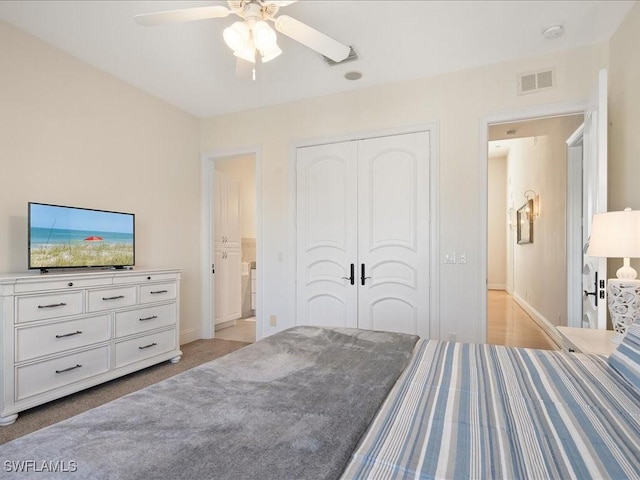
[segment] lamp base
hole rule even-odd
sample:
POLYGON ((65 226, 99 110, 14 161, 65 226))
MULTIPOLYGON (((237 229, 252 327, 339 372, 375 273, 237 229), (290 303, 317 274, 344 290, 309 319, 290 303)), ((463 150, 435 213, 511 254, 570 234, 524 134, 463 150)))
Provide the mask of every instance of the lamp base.
POLYGON ((638 318, 640 318, 640 280, 619 279, 608 279, 608 306, 614 332, 611 341, 614 343, 620 343, 625 334, 628 327, 638 318))

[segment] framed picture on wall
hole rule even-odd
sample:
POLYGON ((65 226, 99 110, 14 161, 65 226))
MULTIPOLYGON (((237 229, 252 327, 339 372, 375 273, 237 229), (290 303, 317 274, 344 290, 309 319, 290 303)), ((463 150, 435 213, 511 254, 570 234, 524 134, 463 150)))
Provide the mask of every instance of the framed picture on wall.
POLYGON ((533 243, 533 199, 527 201, 527 203, 517 210, 517 244, 526 244, 533 243))

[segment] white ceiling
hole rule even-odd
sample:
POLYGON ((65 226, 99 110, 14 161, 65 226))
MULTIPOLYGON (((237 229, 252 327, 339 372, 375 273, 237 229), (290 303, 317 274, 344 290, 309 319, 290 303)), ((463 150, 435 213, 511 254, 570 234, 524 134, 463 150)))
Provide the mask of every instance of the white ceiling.
POLYGON ((0 1, 0 19, 32 34, 196 116, 206 117, 448 72, 608 41, 635 1, 558 1, 389 1, 341 0, 325 1, 303 0, 281 9, 279 13, 293 16, 345 44, 354 46, 360 58, 356 61, 332 67, 327 66, 315 52, 280 34, 277 40, 284 53, 273 61, 258 67, 256 81, 235 77, 235 58, 222 39, 222 30, 238 19, 232 15, 226 18, 152 27, 141 27, 132 20, 136 14, 207 5, 227 5, 221 1, 0 1), (547 26, 563 24, 566 34, 554 40, 545 39, 541 33, 547 26), (363 72, 359 81, 347 81, 342 75, 351 70, 363 72))

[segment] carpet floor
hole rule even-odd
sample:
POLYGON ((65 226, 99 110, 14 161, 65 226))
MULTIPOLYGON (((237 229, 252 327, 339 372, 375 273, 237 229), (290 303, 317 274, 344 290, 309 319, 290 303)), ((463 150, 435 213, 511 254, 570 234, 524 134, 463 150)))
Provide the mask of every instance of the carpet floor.
POLYGON ((0 445, 22 436, 83 412, 150 385, 236 350, 249 344, 244 342, 219 339, 210 340, 198 340, 181 346, 183 356, 180 362, 173 364, 167 361, 90 388, 19 413, 17 421, 12 425, 0 427, 0 445))

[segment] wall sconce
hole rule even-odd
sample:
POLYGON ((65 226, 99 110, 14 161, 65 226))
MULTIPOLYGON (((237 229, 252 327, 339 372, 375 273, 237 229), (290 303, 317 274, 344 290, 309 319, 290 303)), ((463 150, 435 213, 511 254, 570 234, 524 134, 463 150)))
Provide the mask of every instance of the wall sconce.
POLYGON ((532 211, 527 210, 526 212, 528 220, 532 222, 536 220, 540 215, 540 200, 539 196, 534 190, 528 190, 524 192, 525 199, 526 197, 527 203, 532 200, 532 211))

